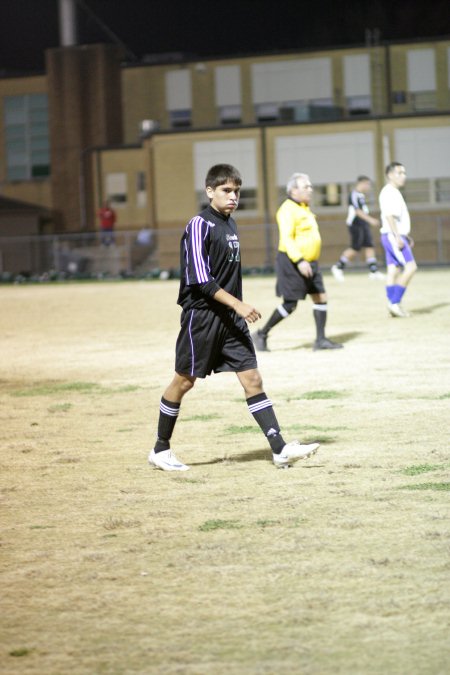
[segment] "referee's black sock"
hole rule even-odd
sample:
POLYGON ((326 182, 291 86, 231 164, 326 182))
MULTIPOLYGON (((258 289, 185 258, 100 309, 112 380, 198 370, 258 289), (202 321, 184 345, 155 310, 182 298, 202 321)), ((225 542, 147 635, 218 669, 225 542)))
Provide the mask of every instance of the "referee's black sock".
POLYGON ((325 328, 327 316, 327 303, 315 303, 313 306, 313 313, 316 326, 316 339, 320 340, 325 338, 325 328))
POLYGON ((276 454, 280 454, 286 442, 281 435, 279 425, 273 409, 272 403, 264 392, 248 398, 247 403, 249 410, 255 419, 265 435, 273 452, 276 454))
POLYGON ((154 447, 156 453, 166 450, 170 448, 170 440, 178 417, 180 406, 180 402, 171 402, 163 398, 162 396, 160 404, 160 412, 158 426, 158 437, 154 447))
POLYGON ((292 301, 286 300, 275 309, 263 328, 258 331, 261 334, 267 336, 269 332, 273 327, 286 318, 294 311, 297 305, 297 301, 292 301))

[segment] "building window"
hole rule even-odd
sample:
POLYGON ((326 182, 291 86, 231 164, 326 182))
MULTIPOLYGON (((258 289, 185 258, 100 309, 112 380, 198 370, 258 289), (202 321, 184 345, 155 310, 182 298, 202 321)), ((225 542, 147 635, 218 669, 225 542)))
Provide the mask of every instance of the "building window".
POLYGON ((194 165, 195 189, 199 208, 205 207, 209 202, 204 189, 205 176, 210 167, 219 163, 228 163, 237 167, 243 178, 243 185, 241 191, 238 209, 247 213, 257 212, 258 204, 258 183, 257 147, 255 139, 249 138, 242 138, 237 140, 203 141, 194 143, 194 165))
POLYGON ((36 94, 34 95, 12 96, 5 97, 4 105, 5 146, 7 179, 11 181, 29 180, 43 178, 50 175, 48 107, 48 99, 46 94, 36 94))
POLYGON ((172 128, 187 127, 191 126, 191 109, 184 109, 182 110, 173 110, 169 112, 170 121, 170 125, 172 128))
POLYGON ((450 203, 450 178, 442 179, 436 179, 435 184, 436 202, 443 203, 441 202, 450 203))
POLYGON ((215 68, 215 102, 218 113, 219 122, 224 125, 240 124, 242 115, 241 102, 241 84, 240 67, 237 65, 219 66, 215 68))
POLYGON ((136 203, 137 207, 143 208, 147 206, 147 199, 146 178, 146 174, 143 170, 136 173, 136 203))
POLYGON ((227 106, 223 106, 219 108, 219 120, 221 124, 226 125, 236 125, 241 123, 242 117, 242 111, 240 105, 229 105, 227 106))
POLYGON ((371 98, 371 85, 370 58, 368 54, 360 54, 345 55, 343 60, 344 76, 344 91, 346 99, 346 107, 350 115, 357 115, 370 114, 372 105, 371 98))
POLYGON ((407 203, 411 204, 412 203, 419 204, 430 203, 430 181, 427 179, 408 179, 402 191, 402 192, 407 203))
POLYGON ((189 69, 179 69, 170 71, 166 73, 166 107, 169 113, 170 124, 172 128, 186 127, 191 126, 192 108, 191 74, 189 69))
POLYGON ((338 207, 342 205, 342 187, 340 184, 332 182, 324 185, 317 185, 314 189, 314 204, 319 206, 328 207, 338 207))
POLYGON ((112 173, 106 175, 106 200, 113 206, 125 206, 128 200, 127 177, 126 173, 112 173))
POLYGON ((255 115, 258 122, 263 122, 278 121, 280 118, 280 106, 276 103, 260 103, 255 106, 255 115))
POLYGON ((436 74, 435 53, 434 49, 416 49, 407 51, 407 68, 408 88, 411 106, 414 111, 421 111, 432 110, 437 107, 436 92, 436 74))

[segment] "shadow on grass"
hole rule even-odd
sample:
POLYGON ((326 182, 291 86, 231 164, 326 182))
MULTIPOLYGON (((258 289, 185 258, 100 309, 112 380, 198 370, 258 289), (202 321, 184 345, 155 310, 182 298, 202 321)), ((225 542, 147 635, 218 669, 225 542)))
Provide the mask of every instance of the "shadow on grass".
POLYGON ((447 307, 450 303, 444 302, 446 303, 438 303, 434 305, 430 305, 430 306, 412 310, 410 312, 412 316, 417 315, 424 315, 433 313, 435 311, 444 307, 447 307))
MULTIPOLYGON (((332 341, 344 344, 358 338, 359 336, 365 334, 361 331, 355 331, 332 335, 326 335, 332 341)), ((305 343, 296 346, 278 349, 271 350, 275 352, 292 351, 304 349, 312 349, 314 342, 313 341, 305 343)))
MULTIPOLYGON (((186 462, 191 466, 203 466, 224 463, 222 464, 238 462, 242 463, 267 460, 265 461, 272 461, 270 449, 260 449, 230 456, 225 458, 215 458, 208 461, 198 462, 186 462)), ((309 462, 313 459, 312 457, 307 460, 299 461, 298 464, 301 464, 304 468, 308 468, 324 466, 315 462, 313 465, 304 463, 307 461, 309 462)), ((314 455, 314 460, 316 460, 318 456, 314 455)))

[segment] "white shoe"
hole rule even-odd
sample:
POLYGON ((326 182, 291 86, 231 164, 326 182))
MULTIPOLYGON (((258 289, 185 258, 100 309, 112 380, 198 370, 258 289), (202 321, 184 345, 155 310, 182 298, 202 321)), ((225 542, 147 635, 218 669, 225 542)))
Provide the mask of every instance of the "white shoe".
POLYGON ((337 267, 337 265, 333 265, 331 268, 331 271, 334 277, 337 281, 342 282, 344 281, 344 273, 342 269, 337 267))
POLYGON ((287 467, 294 462, 309 457, 317 452, 320 443, 315 443, 303 445, 299 443, 299 441, 295 440, 285 445, 280 454, 273 453, 273 463, 280 468, 287 467))
POLYGON ((186 471, 190 467, 180 462, 172 452, 170 449, 166 450, 156 453, 154 449, 152 449, 148 457, 149 464, 155 467, 165 471, 186 471))
POLYGON ((400 305, 399 303, 392 303, 388 302, 388 309, 390 313, 393 317, 398 317, 403 318, 409 316, 403 309, 400 305))
POLYGON ((384 280, 386 275, 381 272, 377 270, 378 271, 373 272, 369 272, 368 277, 369 275, 369 279, 374 280, 384 280))

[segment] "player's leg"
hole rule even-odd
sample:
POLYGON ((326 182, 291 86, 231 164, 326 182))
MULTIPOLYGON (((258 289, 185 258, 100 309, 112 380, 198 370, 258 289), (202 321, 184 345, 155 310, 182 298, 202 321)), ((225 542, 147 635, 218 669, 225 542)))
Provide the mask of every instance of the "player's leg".
POLYGON ((286 444, 281 434, 280 428, 271 401, 263 390, 263 383, 259 370, 258 368, 237 372, 237 376, 244 390, 248 408, 269 442, 273 455, 273 461, 276 466, 282 467, 287 466, 294 461, 308 457, 316 452, 319 445, 318 443, 308 444, 301 444, 296 441, 286 444))
POLYGON ((327 303, 327 297, 326 293, 315 293, 311 295, 313 303, 313 313, 316 329, 316 339, 313 346, 313 350, 338 349, 343 347, 343 345, 332 341, 325 337, 325 329, 327 318, 327 312, 328 308, 327 303))
POLYGON ((172 436, 178 416, 182 399, 187 392, 191 390, 194 385, 196 378, 188 375, 175 373, 174 377, 164 392, 160 402, 160 408, 158 424, 157 440, 148 458, 150 464, 159 468, 170 471, 177 470, 183 471, 188 469, 189 467, 178 460, 170 449, 170 440, 172 436))
POLYGON ((364 250, 366 263, 369 271, 369 278, 373 280, 381 280, 385 278, 385 275, 379 271, 378 264, 374 247, 371 225, 366 221, 362 226, 362 232, 363 232, 361 244, 364 250))
POLYGON ((283 298, 283 303, 275 309, 269 319, 263 327, 252 335, 252 337, 255 347, 258 351, 268 351, 267 346, 267 340, 269 332, 273 327, 285 319, 296 309, 298 300, 304 299, 306 295, 306 281, 299 271, 296 264, 291 261, 285 253, 278 252, 276 262, 277 277, 276 286, 276 295, 283 298))
POLYGON ((362 243, 362 231, 358 224, 354 223, 348 227, 350 238, 350 246, 343 251, 338 262, 330 268, 335 279, 340 282, 344 281, 344 271, 346 267, 356 256, 361 249, 362 243))
POLYGON ((357 255, 358 251, 351 247, 349 247, 343 251, 337 263, 331 267, 331 271, 335 279, 340 282, 344 281, 344 271, 347 266, 357 255))
POLYGON ((316 329, 316 339, 313 346, 313 350, 338 349, 343 347, 343 345, 332 341, 326 338, 325 331, 328 307, 327 302, 327 295, 325 289, 322 275, 317 262, 312 265, 313 271, 313 275, 309 283, 309 293, 313 302, 313 313, 316 329))
POLYGON ((283 298, 283 303, 278 306, 273 312, 264 326, 251 336, 258 351, 268 351, 267 342, 268 335, 271 329, 286 318, 293 313, 297 306, 297 300, 288 300, 283 298))
POLYGON ((405 237, 403 248, 399 247, 395 237, 391 234, 382 234, 382 243, 385 250, 387 266, 386 287, 386 293, 388 301, 388 309, 391 315, 397 317, 402 317, 409 316, 401 306, 401 301, 408 285, 417 268, 410 246, 405 237))

